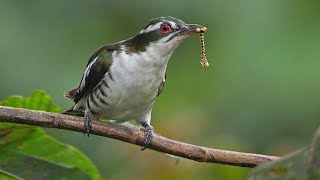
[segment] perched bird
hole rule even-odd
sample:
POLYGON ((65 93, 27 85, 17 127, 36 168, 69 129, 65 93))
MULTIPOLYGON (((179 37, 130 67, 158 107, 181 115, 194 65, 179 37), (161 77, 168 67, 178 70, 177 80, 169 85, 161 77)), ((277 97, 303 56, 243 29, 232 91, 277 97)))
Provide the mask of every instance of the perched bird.
POLYGON ((65 97, 72 99, 76 103, 71 109, 64 113, 76 115, 79 111, 83 110, 85 119, 85 132, 89 135, 93 120, 99 118, 105 118, 121 122, 134 120, 144 128, 146 135, 144 149, 150 145, 153 135, 153 128, 150 123, 152 107, 155 101, 156 97, 160 95, 165 85, 167 64, 174 51, 184 39, 197 32, 196 28, 203 28, 203 26, 195 24, 187 24, 178 18, 167 16, 169 17, 159 17, 151 20, 133 37, 116 43, 103 46, 96 50, 90 58, 88 63, 85 69, 79 86, 70 90, 65 93, 65 97))

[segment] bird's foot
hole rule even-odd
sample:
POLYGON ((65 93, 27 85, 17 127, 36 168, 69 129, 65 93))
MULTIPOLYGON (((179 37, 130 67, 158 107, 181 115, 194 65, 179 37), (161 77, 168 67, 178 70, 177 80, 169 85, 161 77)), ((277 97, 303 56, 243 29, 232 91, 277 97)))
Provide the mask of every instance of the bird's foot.
POLYGON ((152 138, 153 138, 154 130, 152 126, 147 123, 143 122, 141 122, 141 124, 143 127, 144 128, 140 130, 146 131, 145 132, 145 140, 144 145, 145 146, 141 147, 141 151, 145 150, 146 149, 150 146, 152 138))
POLYGON ((86 111, 85 114, 84 119, 85 117, 85 122, 84 124, 85 128, 84 135, 88 134, 87 135, 89 138, 90 131, 92 127, 92 121, 96 119, 92 112, 90 111, 86 111))

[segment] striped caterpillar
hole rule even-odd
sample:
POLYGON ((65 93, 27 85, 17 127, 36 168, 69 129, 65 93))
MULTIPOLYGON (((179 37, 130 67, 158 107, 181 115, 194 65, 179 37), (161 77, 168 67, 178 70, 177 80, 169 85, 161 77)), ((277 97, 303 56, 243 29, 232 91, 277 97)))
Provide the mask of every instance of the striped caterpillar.
POLYGON ((201 28, 197 28, 196 30, 199 34, 200 32, 200 37, 201 53, 201 59, 200 63, 204 68, 205 66, 205 68, 209 66, 209 64, 206 57, 205 50, 204 38, 204 34, 207 30, 207 28, 205 27, 201 28))

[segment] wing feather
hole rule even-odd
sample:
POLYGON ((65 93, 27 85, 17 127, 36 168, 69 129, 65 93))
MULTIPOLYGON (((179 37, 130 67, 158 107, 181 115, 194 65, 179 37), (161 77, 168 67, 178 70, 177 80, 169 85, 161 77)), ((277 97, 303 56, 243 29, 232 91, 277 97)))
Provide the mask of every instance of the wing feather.
POLYGON ((107 73, 112 63, 112 52, 116 50, 117 50, 118 46, 116 45, 108 45, 100 48, 94 52, 94 53, 89 59, 88 63, 84 72, 81 80, 79 86, 70 90, 65 93, 65 97, 75 100, 73 101, 76 103, 84 96, 90 93, 99 83, 102 79, 105 74, 106 73, 107 73))
POLYGON ((158 92, 156 96, 157 97, 161 94, 165 85, 166 78, 166 74, 163 80, 160 84, 158 88, 158 92))

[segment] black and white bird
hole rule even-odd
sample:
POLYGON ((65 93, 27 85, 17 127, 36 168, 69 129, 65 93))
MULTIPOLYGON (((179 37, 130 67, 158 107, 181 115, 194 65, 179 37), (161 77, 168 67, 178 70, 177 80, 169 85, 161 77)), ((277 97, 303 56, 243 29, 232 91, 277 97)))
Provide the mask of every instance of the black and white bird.
POLYGON ((174 51, 182 41, 191 35, 197 33, 196 28, 203 28, 203 26, 195 24, 187 24, 177 18, 168 16, 170 17, 161 17, 153 19, 146 24, 134 37, 112 44, 103 46, 96 50, 90 58, 82 77, 79 86, 70 90, 65 93, 65 97, 72 99, 76 103, 71 109, 65 112, 65 114, 76 114, 83 109, 85 120, 85 132, 89 135, 92 124, 92 120, 99 118, 105 118, 121 122, 134 120, 142 126, 146 132, 145 149, 150 144, 153 136, 153 128, 150 123, 151 117, 152 107, 155 101, 156 97, 160 95, 165 84, 167 64, 174 51))

